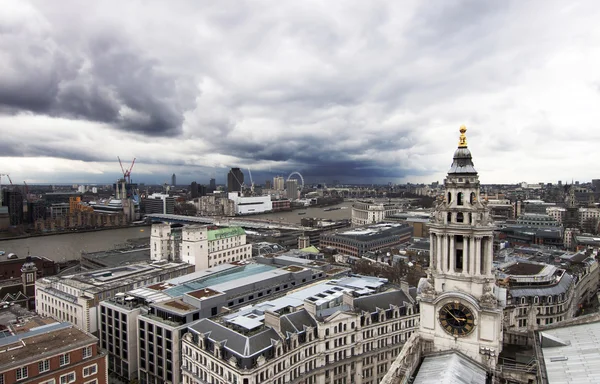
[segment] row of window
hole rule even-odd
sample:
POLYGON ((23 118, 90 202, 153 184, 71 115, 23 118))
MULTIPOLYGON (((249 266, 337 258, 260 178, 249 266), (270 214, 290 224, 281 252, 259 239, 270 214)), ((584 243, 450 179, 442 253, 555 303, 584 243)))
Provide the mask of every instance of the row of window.
MULTIPOLYGON (((59 377, 59 384, 65 384, 74 383, 76 380, 76 372, 70 372, 59 377)), ((29 376, 29 370, 27 366, 16 368, 16 381, 26 380, 29 376)), ((85 378, 94 375, 98 372, 98 368, 97 363, 83 368, 83 377, 85 378)), ((38 363, 38 368, 39 374, 50 371, 50 360, 44 360, 39 362, 38 363)), ((68 365, 70 360, 67 354, 60 356, 60 366, 68 365)), ((56 380, 52 379, 39 384, 54 384, 56 380)), ((4 384, 4 376, 3 373, 0 377, 0 384, 4 384)), ((84 383, 89 384, 96 383, 96 379, 91 381, 84 383)))

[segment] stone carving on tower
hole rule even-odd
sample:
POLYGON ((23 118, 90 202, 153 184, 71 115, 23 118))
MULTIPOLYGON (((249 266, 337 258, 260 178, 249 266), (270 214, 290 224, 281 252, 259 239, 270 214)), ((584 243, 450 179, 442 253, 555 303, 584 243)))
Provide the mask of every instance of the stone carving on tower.
POLYGON ((427 276, 420 283, 418 289, 420 304, 420 335, 423 339, 433 341, 435 351, 458 350, 481 363, 494 368, 502 345, 502 309, 499 305, 492 266, 493 256, 493 233, 494 227, 487 204, 480 200, 480 184, 478 174, 474 167, 471 153, 467 145, 466 128, 461 126, 458 147, 454 154, 453 161, 444 183, 444 197, 438 201, 431 219, 430 230, 430 265, 427 276))

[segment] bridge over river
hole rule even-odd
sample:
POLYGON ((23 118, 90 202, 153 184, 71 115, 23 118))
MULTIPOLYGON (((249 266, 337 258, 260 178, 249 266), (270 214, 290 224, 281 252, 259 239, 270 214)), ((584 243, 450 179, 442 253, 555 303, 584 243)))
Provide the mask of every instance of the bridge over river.
POLYGON ((213 217, 199 216, 190 216, 167 214, 150 214, 145 216, 154 221, 161 221, 170 223, 191 224, 198 224, 222 226, 238 226, 246 228, 261 229, 274 229, 297 230, 301 230, 305 229, 301 225, 271 220, 244 218, 242 219, 234 217, 221 217, 217 216, 213 217))

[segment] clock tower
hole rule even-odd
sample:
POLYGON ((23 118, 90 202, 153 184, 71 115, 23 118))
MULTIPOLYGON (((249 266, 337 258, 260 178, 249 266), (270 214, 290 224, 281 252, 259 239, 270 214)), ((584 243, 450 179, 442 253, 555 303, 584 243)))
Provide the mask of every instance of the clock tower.
POLYGON ((503 341, 502 322, 503 312, 497 301, 495 279, 492 270, 493 248, 493 226, 487 206, 480 201, 480 185, 478 175, 473 165, 471 153, 467 146, 466 128, 462 125, 458 147, 454 154, 453 162, 444 183, 444 197, 436 206, 430 225, 430 267, 426 278, 422 279, 418 288, 420 304, 420 338, 432 342, 435 351, 457 350, 489 368, 495 368, 503 341))

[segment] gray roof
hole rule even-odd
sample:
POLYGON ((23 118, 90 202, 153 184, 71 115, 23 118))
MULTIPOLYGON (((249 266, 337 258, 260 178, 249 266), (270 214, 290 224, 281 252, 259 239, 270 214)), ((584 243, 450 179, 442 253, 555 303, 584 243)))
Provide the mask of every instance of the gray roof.
POLYGON ((567 273, 564 273, 559 282, 559 283, 551 286, 533 287, 526 287, 510 288, 509 292, 513 297, 530 296, 545 296, 556 295, 567 292, 568 289, 573 280, 573 277, 567 273))
POLYGON ((408 297, 404 292, 400 290, 390 291, 358 298, 354 299, 354 307, 369 312, 375 312, 379 309, 383 309, 385 310, 390 309, 390 305, 404 306, 404 303, 412 303, 412 298, 408 297))
POLYGON ((270 328, 264 330, 251 336, 246 336, 239 333, 220 324, 208 319, 202 319, 197 323, 189 327, 189 328, 198 333, 206 335, 207 338, 214 342, 222 342, 225 348, 238 355, 244 357, 249 357, 272 345, 272 340, 279 340, 280 338, 276 331, 270 328))
POLYGON ((600 322, 571 326, 561 327, 541 332, 542 340, 542 351, 549 384, 559 383, 564 384, 584 384, 600 382, 600 347, 600 322), (552 346, 544 346, 548 344, 552 346))
POLYGON ((421 366, 412 384, 436 384, 440 383, 449 384, 482 384, 486 383, 486 371, 485 369, 463 355, 454 352, 445 354, 425 357, 421 366))
POLYGON ((305 310, 301 310, 281 317, 282 321, 282 332, 284 322, 290 326, 286 331, 292 333, 296 333, 303 332, 305 327, 316 327, 317 323, 313 317, 305 310))
POLYGON ((472 157, 470 151, 467 147, 459 147, 454 154, 453 162, 449 171, 448 170, 448 174, 477 174, 472 161, 472 157))

